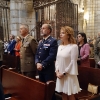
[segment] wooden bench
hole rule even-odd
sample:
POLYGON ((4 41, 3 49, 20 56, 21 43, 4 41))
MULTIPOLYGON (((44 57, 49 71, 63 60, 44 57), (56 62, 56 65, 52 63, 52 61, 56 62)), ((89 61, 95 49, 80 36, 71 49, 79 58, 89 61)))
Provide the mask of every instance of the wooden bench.
POLYGON ((17 66, 17 58, 14 56, 7 54, 6 56, 4 53, 3 58, 3 65, 6 65, 7 67, 16 68, 17 66))
POLYGON ((4 53, 3 58, 3 65, 6 65, 7 68, 11 68, 16 69, 16 72, 20 72, 20 69, 19 71, 20 67, 20 57, 13 56, 8 54, 7 56, 7 54, 5 55, 4 53))
POLYGON ((53 81, 49 82, 46 84, 30 78, 24 76, 20 74, 16 73, 12 71, 10 71, 7 69, 1 68, 3 69, 0 69, 1 71, 1 75, 2 73, 1 81, 4 89, 4 93, 8 94, 6 93, 12 94, 12 98, 9 100, 51 100, 51 98, 54 92, 55 88, 55 83, 53 81))
MULTIPOLYGON (((75 95, 77 100, 80 100, 77 98, 82 97, 86 98, 83 96, 87 96, 86 99, 88 97, 88 100, 100 100, 100 95, 98 94, 95 95, 91 97, 89 97, 91 94, 91 93, 87 91, 88 87, 89 82, 90 83, 94 85, 100 86, 100 69, 97 69, 85 67, 79 67, 78 70, 79 73, 78 78, 81 89, 83 89, 81 92, 75 95)), ((98 90, 100 94, 100 87, 98 90)))
POLYGON ((89 58, 90 63, 90 67, 96 68, 95 67, 95 62, 94 58, 89 58))

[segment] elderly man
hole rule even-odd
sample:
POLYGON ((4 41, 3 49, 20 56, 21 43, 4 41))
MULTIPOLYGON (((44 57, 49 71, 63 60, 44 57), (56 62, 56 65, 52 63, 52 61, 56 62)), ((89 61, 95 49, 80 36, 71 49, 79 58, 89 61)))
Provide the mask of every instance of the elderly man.
POLYGON ((25 24, 21 24, 20 29, 20 33, 22 37, 23 35, 22 43, 20 51, 20 55, 21 67, 21 72, 22 74, 31 78, 35 78, 36 72, 35 57, 36 52, 37 48, 37 43, 35 39, 31 36, 30 37, 29 30, 29 26, 25 24))
MULTIPOLYGON (((43 36, 43 40, 40 41, 37 52, 35 58, 35 63, 36 63, 39 74, 39 79, 40 81, 45 83, 49 81, 54 80, 55 68, 55 63, 57 51, 58 46, 57 44, 57 40, 51 36, 50 35, 52 31, 52 27, 48 24, 43 24, 41 30, 41 35, 43 36)), ((52 99, 53 100, 55 100, 54 95, 52 99)))

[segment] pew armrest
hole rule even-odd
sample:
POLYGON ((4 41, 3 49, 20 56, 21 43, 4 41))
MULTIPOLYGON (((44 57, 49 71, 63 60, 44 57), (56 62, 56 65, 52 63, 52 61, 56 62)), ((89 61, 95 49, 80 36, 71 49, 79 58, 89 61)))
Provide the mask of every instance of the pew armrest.
POLYGON ((47 85, 46 92, 46 100, 51 100, 55 90, 55 82, 53 81, 49 81, 45 84, 47 85))

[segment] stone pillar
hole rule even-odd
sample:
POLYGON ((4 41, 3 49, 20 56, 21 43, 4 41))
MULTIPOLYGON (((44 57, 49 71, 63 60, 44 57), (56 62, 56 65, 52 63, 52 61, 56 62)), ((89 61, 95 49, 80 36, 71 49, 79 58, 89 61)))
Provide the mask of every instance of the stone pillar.
POLYGON ((85 5, 84 8, 84 23, 83 28, 84 26, 84 32, 88 35, 86 36, 90 36, 92 38, 94 35, 95 31, 94 27, 95 28, 94 26, 95 24, 94 20, 95 18, 94 14, 95 16, 95 1, 97 0, 85 0, 84 5, 85 5))
POLYGON ((84 9, 83 1, 85 0, 70 0, 72 3, 77 4, 78 4, 78 30, 79 32, 83 32, 84 31, 83 28, 84 16, 84 11, 83 7, 84 9))
POLYGON ((78 15, 78 30, 79 32, 83 32, 84 30, 83 31, 83 26, 84 18, 83 20, 84 16, 83 12, 80 12, 78 15))
POLYGON ((99 31, 100 34, 100 0, 95 0, 95 7, 94 20, 94 35, 97 36, 99 31))
POLYGON ((19 27, 21 23, 28 24, 29 26, 29 28, 30 30, 35 27, 35 13, 33 7, 33 0, 11 0, 10 3, 10 12, 11 10, 10 15, 10 20, 11 18, 10 22, 11 34, 18 35, 19 35, 19 27))
POLYGON ((84 15, 85 17, 86 12, 89 18, 84 20, 84 28, 85 26, 84 30, 88 36, 93 37, 97 36, 98 32, 100 32, 100 26, 99 28, 100 24, 100 0, 85 0, 85 5, 84 3, 85 10, 84 15))

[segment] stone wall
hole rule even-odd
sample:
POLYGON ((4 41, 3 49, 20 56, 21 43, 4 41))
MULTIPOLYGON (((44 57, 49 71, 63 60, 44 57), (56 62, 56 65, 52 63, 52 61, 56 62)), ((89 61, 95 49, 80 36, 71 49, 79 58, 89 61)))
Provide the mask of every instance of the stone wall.
MULTIPOLYGON (((21 34, 19 32, 19 27, 21 23, 24 23, 29 25, 30 30, 34 28, 35 26, 35 12, 33 8, 33 0, 10 0, 10 26, 11 34, 17 35, 21 34)), ((33 33, 32 33, 33 35, 35 34, 33 33)))
POLYGON ((100 26, 99 28, 100 24, 100 0, 84 0, 84 11, 83 15, 84 13, 83 17, 84 15, 83 21, 84 19, 83 24, 83 30, 87 35, 88 36, 92 38, 98 35, 98 32, 100 32, 100 26))
POLYGON ((84 5, 85 5, 84 8, 84 22, 83 26, 84 28, 84 32, 88 35, 86 36, 91 36, 91 38, 93 38, 95 33, 95 25, 94 27, 95 23, 95 15, 94 17, 95 13, 95 0, 85 0, 84 5))
POLYGON ((78 4, 79 8, 79 12, 78 16, 79 14, 78 21, 78 27, 79 33, 81 31, 82 33, 82 31, 86 33, 87 35, 88 36, 92 38, 96 36, 97 36, 98 32, 100 32, 100 26, 99 28, 100 24, 100 0, 71 0, 74 4, 78 4), (82 8, 84 8, 84 11, 82 11, 82 8))
POLYGON ((84 22, 84 11, 83 13, 84 9, 83 10, 84 6, 84 3, 83 5, 84 0, 70 0, 72 3, 77 4, 78 4, 78 30, 79 32, 83 32, 84 30, 83 24, 84 22))
MULTIPOLYGON (((100 32, 100 27, 99 29, 100 21, 100 0, 71 0, 72 3, 77 4, 78 4, 79 9, 78 12, 79 10, 78 25, 78 31, 80 32, 84 32, 88 35, 86 36, 90 36, 92 37, 97 36, 98 32, 100 32), (84 7, 84 13, 82 10, 84 7)), ((33 8, 33 0, 10 0, 10 30, 11 34, 17 35, 18 33, 19 35, 19 27, 21 23, 25 23, 29 25, 30 29, 30 30, 34 28, 36 23, 35 12, 33 8)), ((36 36, 35 32, 35 30, 32 34, 36 36)))

